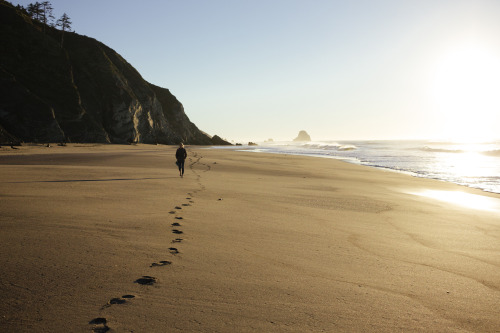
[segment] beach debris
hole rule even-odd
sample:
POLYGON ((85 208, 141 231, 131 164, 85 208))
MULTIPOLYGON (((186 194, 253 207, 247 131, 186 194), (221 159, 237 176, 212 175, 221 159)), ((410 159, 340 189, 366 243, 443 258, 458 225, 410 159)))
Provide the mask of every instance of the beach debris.
POLYGON ((133 282, 143 285, 152 285, 157 282, 157 279, 155 277, 149 276, 144 276, 133 282))

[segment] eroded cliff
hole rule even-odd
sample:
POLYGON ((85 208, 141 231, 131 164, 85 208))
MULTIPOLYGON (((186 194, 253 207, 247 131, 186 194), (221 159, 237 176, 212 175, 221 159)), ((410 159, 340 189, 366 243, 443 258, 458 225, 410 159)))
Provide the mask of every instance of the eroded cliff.
POLYGON ((44 30, 41 24, 31 19, 5 1, 0 1, 0 41, 2 48, 0 55, 0 141, 41 142, 56 142, 151 143, 174 144, 182 141, 188 144, 222 144, 218 139, 216 143, 189 120, 182 105, 169 90, 147 83, 130 64, 112 49, 94 39, 71 32, 64 32, 64 43, 60 44, 62 31, 48 27, 44 30))

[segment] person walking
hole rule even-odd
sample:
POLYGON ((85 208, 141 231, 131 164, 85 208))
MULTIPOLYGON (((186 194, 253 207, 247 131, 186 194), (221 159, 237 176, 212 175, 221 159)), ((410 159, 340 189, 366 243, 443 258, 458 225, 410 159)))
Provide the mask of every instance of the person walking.
POLYGON ((184 144, 180 142, 179 147, 176 152, 176 157, 177 161, 176 163, 179 169, 180 177, 183 177, 184 171, 184 166, 185 160, 187 156, 187 153, 184 147, 184 144))

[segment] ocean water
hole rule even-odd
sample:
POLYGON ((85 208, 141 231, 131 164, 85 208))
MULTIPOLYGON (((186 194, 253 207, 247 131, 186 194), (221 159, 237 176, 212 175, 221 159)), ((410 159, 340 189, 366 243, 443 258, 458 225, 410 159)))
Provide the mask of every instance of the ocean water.
POLYGON ((232 149, 242 149, 259 153, 269 153, 303 155, 340 159, 352 163, 387 169, 409 174, 415 176, 441 180, 480 189, 489 192, 500 193, 500 141, 496 142, 466 144, 462 143, 422 141, 324 141, 303 143, 289 142, 261 143, 257 146, 233 146, 232 149))

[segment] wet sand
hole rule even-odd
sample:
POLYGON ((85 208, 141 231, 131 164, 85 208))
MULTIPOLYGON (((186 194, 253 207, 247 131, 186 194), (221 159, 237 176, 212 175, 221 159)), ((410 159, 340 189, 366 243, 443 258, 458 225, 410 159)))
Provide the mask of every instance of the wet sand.
POLYGON ((174 162, 175 146, 158 146, 71 145, 66 147, 37 147, 1 148, 0 153, 0 257, 1 272, 0 332, 361 332, 497 332, 500 326, 500 212, 495 205, 500 197, 448 183, 424 179, 328 159, 219 150, 189 147, 185 178, 180 178, 174 162), (459 191, 490 198, 493 203, 488 209, 477 209, 417 194, 427 191, 459 191))

